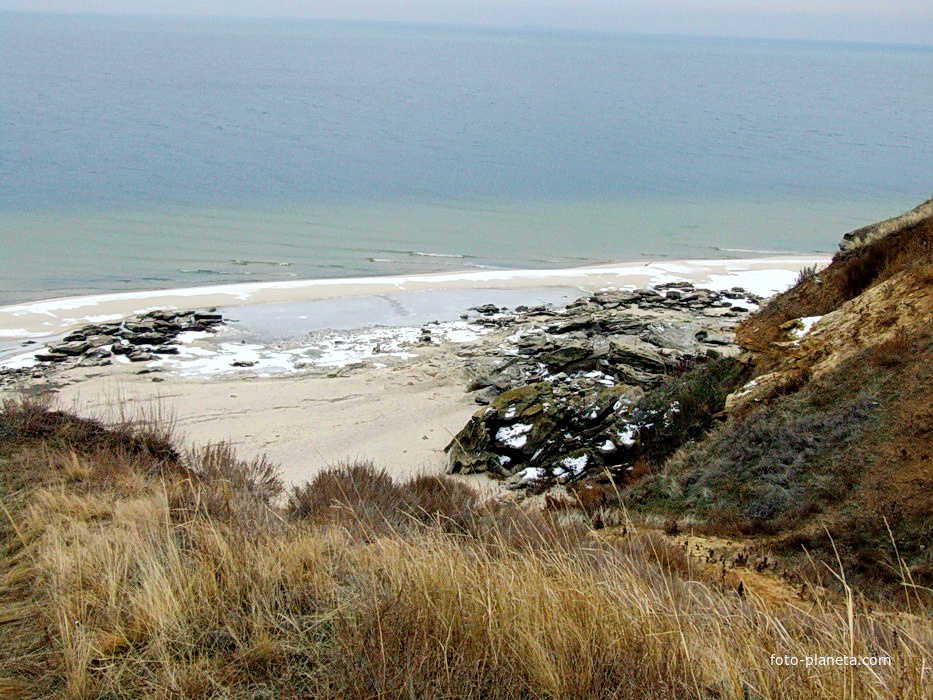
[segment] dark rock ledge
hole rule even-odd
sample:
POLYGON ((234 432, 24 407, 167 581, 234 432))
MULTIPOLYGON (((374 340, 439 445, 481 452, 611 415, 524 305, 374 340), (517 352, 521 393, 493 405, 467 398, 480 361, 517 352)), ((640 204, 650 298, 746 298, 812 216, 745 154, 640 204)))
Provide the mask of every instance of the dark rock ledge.
POLYGON ((647 407, 641 399, 667 378, 697 364, 734 355, 738 349, 733 343, 733 328, 761 299, 739 287, 725 292, 698 289, 684 281, 642 290, 601 292, 576 300, 561 310, 540 307, 504 314, 485 306, 476 310, 486 316, 476 321, 512 331, 504 341, 467 361, 468 390, 476 392, 477 403, 485 404, 447 446, 450 473, 484 472, 504 478, 511 487, 538 487, 572 481, 598 469, 624 476, 638 469, 639 442, 675 423, 681 409, 676 400, 647 407))
POLYGON ((178 354, 178 348, 172 344, 179 334, 188 331, 212 331, 224 322, 223 316, 213 308, 205 311, 180 311, 158 310, 132 316, 122 321, 87 325, 65 335, 60 342, 51 343, 34 354, 40 365, 30 368, 0 370, 0 384, 12 384, 25 379, 46 377, 55 369, 69 367, 93 367, 109 365, 115 355, 124 355, 132 362, 150 361, 160 355, 178 354))

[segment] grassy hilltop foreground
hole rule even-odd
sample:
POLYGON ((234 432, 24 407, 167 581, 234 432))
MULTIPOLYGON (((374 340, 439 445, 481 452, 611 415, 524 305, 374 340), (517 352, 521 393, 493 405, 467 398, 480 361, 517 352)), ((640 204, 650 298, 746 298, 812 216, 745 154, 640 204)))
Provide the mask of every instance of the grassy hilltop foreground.
POLYGON ((23 396, 4 402, 0 424, 0 697, 156 698, 923 698, 930 694, 933 632, 930 616, 930 368, 933 268, 929 203, 920 215, 855 233, 829 269, 808 275, 740 327, 742 385, 718 391, 708 363, 673 377, 647 401, 696 396, 701 376, 707 414, 684 410, 697 425, 672 422, 669 434, 644 436, 644 477, 624 482, 593 473, 541 510, 509 501, 484 502, 457 477, 424 476, 399 484, 371 464, 336 466, 303 486, 285 490, 273 466, 261 459, 244 463, 223 444, 185 452, 174 443, 170 424, 156 416, 107 426, 59 411, 48 398, 23 396), (825 661, 825 657, 867 660, 864 664, 825 661), (735 551, 729 561, 713 552, 735 551))

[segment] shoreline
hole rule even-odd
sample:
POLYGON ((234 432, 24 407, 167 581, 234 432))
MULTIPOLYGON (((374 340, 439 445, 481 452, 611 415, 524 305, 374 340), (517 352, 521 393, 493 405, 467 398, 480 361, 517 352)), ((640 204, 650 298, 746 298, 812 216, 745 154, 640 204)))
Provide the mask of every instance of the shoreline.
POLYGON ((155 309, 187 309, 211 307, 233 308, 273 303, 287 303, 359 296, 375 296, 405 292, 477 289, 529 290, 551 287, 576 287, 583 291, 615 287, 646 287, 672 281, 690 281, 697 285, 713 288, 744 287, 762 296, 782 291, 793 282, 800 269, 811 265, 824 266, 831 258, 826 255, 796 255, 759 258, 620 263, 564 269, 489 270, 421 274, 240 283, 157 290, 98 294, 48 299, 0 307, 0 341, 8 343, 51 338, 82 325, 119 319, 155 309))

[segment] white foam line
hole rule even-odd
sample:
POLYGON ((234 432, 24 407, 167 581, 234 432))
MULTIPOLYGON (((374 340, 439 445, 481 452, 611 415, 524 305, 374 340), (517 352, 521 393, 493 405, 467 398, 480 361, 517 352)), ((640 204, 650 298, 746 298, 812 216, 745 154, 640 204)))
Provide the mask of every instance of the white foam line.
POLYGON ((7 328, 5 329, 0 329, 0 335, 6 339, 18 339, 27 338, 25 339, 44 337, 48 333, 40 332, 31 332, 25 329, 19 328, 7 328))

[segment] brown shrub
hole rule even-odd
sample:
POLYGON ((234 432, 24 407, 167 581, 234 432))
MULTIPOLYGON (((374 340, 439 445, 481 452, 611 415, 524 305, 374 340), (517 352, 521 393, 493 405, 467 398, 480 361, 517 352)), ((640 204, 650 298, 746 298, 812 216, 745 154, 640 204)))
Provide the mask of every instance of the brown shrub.
POLYGON ((288 495, 286 513, 293 519, 307 520, 317 524, 328 522, 338 522, 347 525, 355 522, 372 531, 381 532, 398 521, 398 516, 405 501, 401 489, 384 469, 375 467, 371 462, 342 463, 321 471, 309 482, 293 487, 288 495))
POLYGON ((284 489, 277 468, 264 457, 247 460, 238 459, 230 443, 216 443, 192 450, 188 456, 186 478, 174 480, 168 489, 171 518, 177 522, 184 522, 200 515, 205 515, 218 521, 235 525, 246 532, 255 532, 282 520, 277 513, 277 501, 284 489))
POLYGON ((463 525, 471 518, 479 499, 477 492, 467 484, 448 476, 431 474, 422 474, 411 479, 402 486, 404 503, 403 508, 405 512, 425 522, 440 522, 447 520, 451 524, 463 525))
POLYGON ((110 425, 106 425, 100 421, 80 417, 54 409, 54 396, 21 394, 4 400, 0 414, 0 439, 11 442, 42 441, 47 447, 69 449, 84 453, 108 452, 125 459, 145 462, 153 473, 159 473, 163 470, 179 470, 183 459, 174 446, 174 433, 172 424, 158 416, 136 418, 126 417, 110 425))
POLYGON ((479 498, 475 490, 461 481, 442 475, 420 474, 405 482, 395 482, 384 469, 378 469, 370 462, 356 462, 336 466, 322 471, 309 482, 292 488, 288 496, 286 511, 291 518, 318 524, 327 523, 338 523, 362 533, 374 534, 408 529, 430 523, 449 529, 463 529, 473 517, 479 498))

